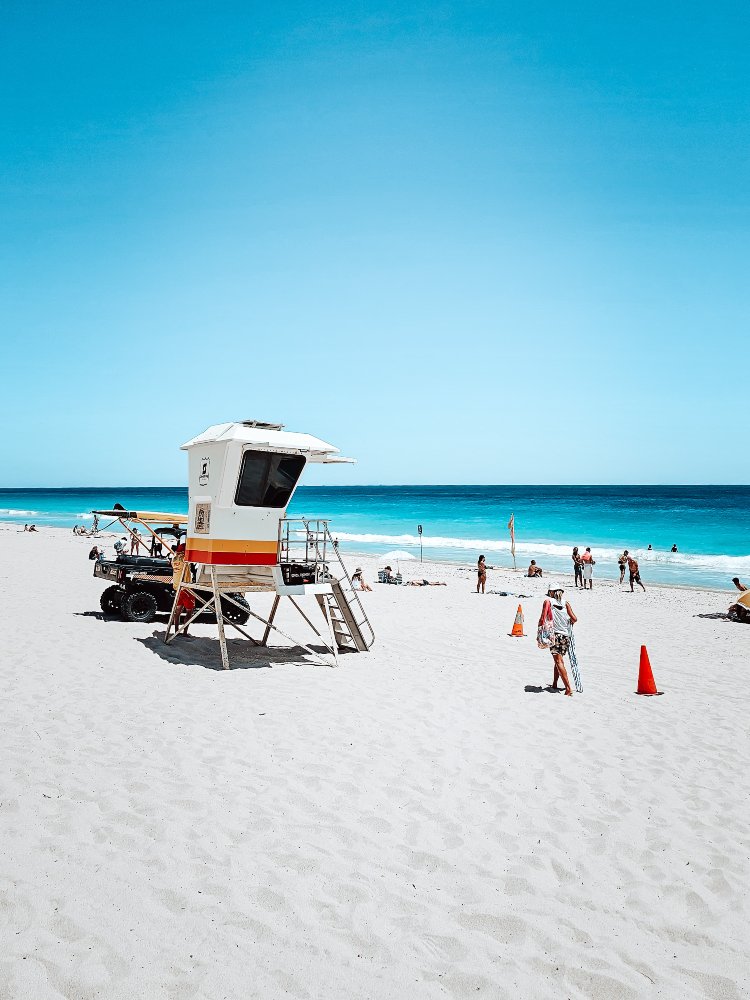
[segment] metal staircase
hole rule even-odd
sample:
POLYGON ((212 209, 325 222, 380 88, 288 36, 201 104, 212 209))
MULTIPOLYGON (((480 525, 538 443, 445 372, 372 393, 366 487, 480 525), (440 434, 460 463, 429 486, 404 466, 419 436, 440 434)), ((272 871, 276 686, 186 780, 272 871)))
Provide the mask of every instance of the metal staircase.
POLYGON ((284 519, 280 522, 279 543, 279 565, 302 565, 314 567, 316 582, 330 584, 331 593, 316 594, 317 601, 325 618, 329 620, 339 649, 361 652, 367 652, 375 641, 374 631, 352 582, 346 567, 330 534, 327 520, 284 519))

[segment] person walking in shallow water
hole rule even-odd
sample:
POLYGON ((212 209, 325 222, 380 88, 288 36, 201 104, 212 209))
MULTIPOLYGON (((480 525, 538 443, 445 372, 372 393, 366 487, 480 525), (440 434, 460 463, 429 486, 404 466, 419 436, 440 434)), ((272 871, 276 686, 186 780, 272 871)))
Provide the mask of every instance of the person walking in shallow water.
POLYGON ((486 574, 486 564, 484 555, 480 555, 478 560, 477 569, 477 593, 479 593, 481 587, 481 593, 485 594, 486 574))

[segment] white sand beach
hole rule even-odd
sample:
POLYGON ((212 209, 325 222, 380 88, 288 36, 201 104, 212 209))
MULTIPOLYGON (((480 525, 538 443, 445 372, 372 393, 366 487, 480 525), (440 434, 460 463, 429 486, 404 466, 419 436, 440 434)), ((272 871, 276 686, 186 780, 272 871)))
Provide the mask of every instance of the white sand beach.
MULTIPOLYGON (((491 569, 487 588, 523 594, 526 638, 508 637, 519 598, 476 594, 474 570, 404 562, 404 576, 447 580, 447 588, 388 587, 375 583, 377 563, 344 554, 349 568, 361 563, 374 592, 361 595, 378 637, 371 653, 342 656, 338 669, 315 663, 300 648, 255 649, 243 639, 230 639, 233 670, 222 671, 214 627, 196 626, 196 637, 163 646, 164 618, 145 626, 102 618, 87 539, 47 527, 32 535, 0 527, 3 704, 0 869, 0 997, 10 1000, 210 1000, 284 997, 335 1000, 430 998, 742 998, 750 988, 750 751, 746 692, 750 627, 702 616, 727 610, 729 593, 650 587, 645 594, 598 581, 592 593, 575 593, 570 576, 561 580, 574 609, 584 692, 569 699, 549 692, 551 656, 535 646, 536 622, 548 581, 491 569), (661 698, 635 696, 640 644, 646 643, 661 698)), ((314 638, 300 619, 284 611, 283 622, 304 641, 314 638)))

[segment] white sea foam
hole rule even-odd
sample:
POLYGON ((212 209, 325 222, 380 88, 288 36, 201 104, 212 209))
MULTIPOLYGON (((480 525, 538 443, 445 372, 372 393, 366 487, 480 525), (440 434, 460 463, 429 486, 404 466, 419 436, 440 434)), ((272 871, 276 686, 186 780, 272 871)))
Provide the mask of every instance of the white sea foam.
MULTIPOLYGON (((642 563, 655 563, 666 566, 683 566, 692 568, 728 572, 750 572, 750 555, 733 556, 722 554, 693 554, 632 548, 628 550, 642 563)), ((464 538, 422 535, 423 549, 455 549, 476 552, 494 552, 510 554, 510 541, 503 539, 464 538)), ((419 546, 419 536, 408 534, 362 534, 338 532, 339 540, 371 544, 419 546)), ((521 541, 516 543, 516 553, 533 557, 546 555, 553 557, 571 559, 572 544, 521 541)), ((591 546, 595 560, 616 562, 623 548, 602 548, 591 546)))
POLYGON ((32 516, 40 516, 40 512, 32 510, 10 509, 0 509, 0 516, 17 516, 21 517, 32 516))

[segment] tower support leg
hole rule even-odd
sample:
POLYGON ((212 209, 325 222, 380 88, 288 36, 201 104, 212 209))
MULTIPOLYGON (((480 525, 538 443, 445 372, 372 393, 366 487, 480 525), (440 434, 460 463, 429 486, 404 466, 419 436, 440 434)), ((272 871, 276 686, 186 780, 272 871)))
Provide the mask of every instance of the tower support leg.
POLYGON ((229 669, 229 662, 221 603, 216 574, 216 567, 211 565, 210 570, 214 599, 214 608, 218 627, 222 664, 224 669, 229 669))

